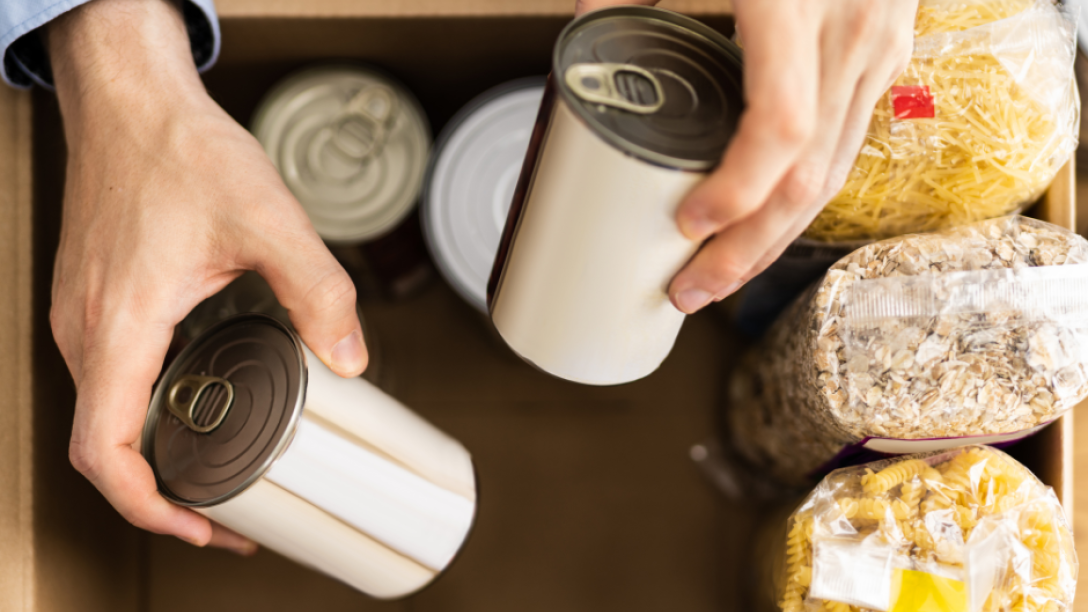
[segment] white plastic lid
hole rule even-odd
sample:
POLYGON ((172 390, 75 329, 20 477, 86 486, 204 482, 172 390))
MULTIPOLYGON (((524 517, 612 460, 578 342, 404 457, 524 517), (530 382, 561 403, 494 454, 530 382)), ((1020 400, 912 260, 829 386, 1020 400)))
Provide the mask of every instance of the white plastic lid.
POLYGON ((544 78, 533 78, 514 81, 494 88, 480 95, 462 109, 443 131, 439 139, 426 183, 423 201, 422 221, 428 246, 441 273, 460 295, 482 313, 487 314, 486 287, 543 95, 544 78))
POLYGON ((318 234, 327 241, 337 243, 360 243, 387 233, 409 214, 418 199, 431 146, 428 123, 417 101, 403 86, 376 72, 356 66, 325 66, 302 71, 286 78, 265 96, 255 115, 252 131, 280 172, 286 184, 305 209, 318 234))

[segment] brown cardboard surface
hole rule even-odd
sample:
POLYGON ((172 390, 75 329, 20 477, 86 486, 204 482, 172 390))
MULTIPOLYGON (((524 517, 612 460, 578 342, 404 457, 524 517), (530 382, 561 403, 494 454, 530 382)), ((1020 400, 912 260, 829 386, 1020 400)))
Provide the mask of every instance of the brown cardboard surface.
POLYGON ((30 94, 0 88, 0 183, 3 187, 0 191, 0 389, 4 389, 4 401, 0 406, 0 601, 4 609, 31 610, 34 606, 34 523, 32 513, 32 474, 31 313, 32 242, 30 94))
MULTIPOLYGON (((1083 556, 1088 550, 1088 486, 1074 486, 1072 515, 1074 534, 1077 549, 1083 556)), ((1088 176, 1080 175, 1076 181, 1077 224, 1078 230, 1082 235, 1088 236, 1088 176)), ((1083 480, 1088 473, 1088 445, 1082 444, 1078 446, 1070 442, 1067 451, 1071 457, 1070 464, 1075 473, 1083 480)), ((1088 406, 1087 400, 1074 410, 1080 414, 1073 420, 1073 439, 1088 440, 1088 414, 1084 414, 1088 406)), ((1082 556, 1078 575, 1081 586, 1088 585, 1088 558, 1082 556)), ((1088 612, 1088 597, 1082 596, 1074 605, 1076 612, 1088 612)), ((1078 56, 1078 61, 1084 59, 1078 56)))
MULTIPOLYGON (((576 0, 403 0, 399 1, 379 0, 219 0, 216 4, 220 15, 227 18, 244 17, 443 17, 495 15, 555 16, 569 16, 573 14, 576 0)), ((659 6, 680 12, 699 15, 732 14, 732 0, 663 0, 659 6)))

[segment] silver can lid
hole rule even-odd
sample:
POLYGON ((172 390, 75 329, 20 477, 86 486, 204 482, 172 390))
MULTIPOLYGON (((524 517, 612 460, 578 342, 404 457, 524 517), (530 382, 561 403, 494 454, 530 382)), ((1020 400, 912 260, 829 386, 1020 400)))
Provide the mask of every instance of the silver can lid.
POLYGON ((440 271, 458 293, 482 313, 487 314, 486 287, 544 91, 545 78, 538 77, 513 81, 488 90, 467 104, 444 129, 438 140, 424 186, 422 223, 428 246, 440 271))
POLYGON ((216 505, 239 493, 262 476, 289 443, 302 409, 306 390, 306 361, 298 336, 270 316, 251 314, 235 317, 214 326, 185 348, 169 367, 154 391, 143 431, 141 451, 155 473, 161 494, 177 503, 192 506, 216 505))
POLYGON ((553 55, 553 75, 563 98, 579 117, 606 141, 626 153, 654 164, 685 170, 707 171, 718 163, 735 130, 744 105, 741 55, 740 48, 716 31, 695 20, 669 11, 650 7, 626 6, 594 11, 572 22, 561 34, 553 55))
POLYGON ((374 70, 347 65, 311 68, 287 77, 265 96, 254 116, 252 131, 278 169, 286 184, 305 209, 319 236, 332 243, 360 243, 388 232, 409 214, 417 201, 431 146, 429 126, 419 103, 406 88, 374 70))

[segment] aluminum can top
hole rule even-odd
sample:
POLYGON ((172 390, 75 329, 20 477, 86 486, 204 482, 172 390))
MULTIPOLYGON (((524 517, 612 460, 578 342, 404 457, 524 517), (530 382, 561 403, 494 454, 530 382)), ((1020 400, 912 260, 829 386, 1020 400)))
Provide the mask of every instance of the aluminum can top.
POLYGON ((334 65, 312 68, 287 77, 266 95, 255 114, 251 130, 278 169, 285 183, 305 209, 318 234, 330 243, 349 244, 364 242, 389 232, 410 213, 417 201, 431 146, 429 125, 419 103, 407 89, 382 73, 358 66, 334 65))
POLYGON ((740 49, 720 33, 695 20, 670 11, 650 7, 626 6, 599 10, 573 21, 561 34, 553 54, 553 77, 564 100, 592 130, 621 151, 656 165, 685 170, 706 171, 718 164, 743 111, 742 66, 740 49))
POLYGON ((208 506, 220 503, 239 493, 264 474, 289 443, 302 410, 307 384, 306 358, 297 335, 281 323, 266 315, 246 314, 217 323, 184 349, 169 367, 154 391, 144 427, 141 450, 153 469, 162 494, 178 504, 193 506, 208 506))

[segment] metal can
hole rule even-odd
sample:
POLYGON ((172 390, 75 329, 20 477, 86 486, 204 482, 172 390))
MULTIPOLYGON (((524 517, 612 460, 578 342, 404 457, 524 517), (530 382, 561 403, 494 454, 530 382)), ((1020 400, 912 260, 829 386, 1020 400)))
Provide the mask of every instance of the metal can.
POLYGON ((497 86, 476 97, 449 122, 438 138, 425 181, 421 206, 424 235, 437 268, 460 296, 482 313, 487 314, 487 283, 544 91, 545 78, 520 79, 497 86))
POLYGON ((463 446, 361 378, 341 379, 318 360, 289 328, 265 315, 242 315, 215 325, 181 352, 155 388, 143 432, 141 450, 156 475, 160 493, 172 502, 189 507, 279 553, 378 598, 399 598, 425 586, 449 565, 470 532, 476 509, 476 480, 471 456, 463 446))
POLYGON ((418 101, 404 86, 375 70, 353 65, 330 65, 307 69, 287 77, 265 96, 254 115, 252 131, 278 169, 285 183, 306 211, 314 227, 345 266, 363 296, 377 293, 397 297, 419 287, 430 269, 417 221, 411 215, 417 203, 431 147, 429 123, 418 101))
MULTIPOLYGON (((294 330, 287 309, 280 304, 270 286, 257 272, 247 271, 218 292, 197 305, 176 328, 174 341, 166 362, 170 363, 179 352, 203 333, 218 323, 240 314, 253 313, 268 315, 294 330)), ((386 366, 382 351, 382 344, 373 327, 368 324, 361 307, 357 302, 356 312, 361 324, 368 355, 368 366, 362 377, 388 392, 393 388, 391 373, 386 366)))
POLYGON ((495 328, 515 352, 544 371, 572 381, 602 385, 629 382, 652 373, 669 353, 685 317, 670 304, 666 291, 670 280, 700 246, 681 235, 673 215, 686 193, 718 163, 733 134, 743 106, 740 50, 721 34, 694 20, 665 10, 646 7, 619 7, 592 12, 572 22, 561 34, 554 51, 552 71, 489 283, 489 308, 495 328))

